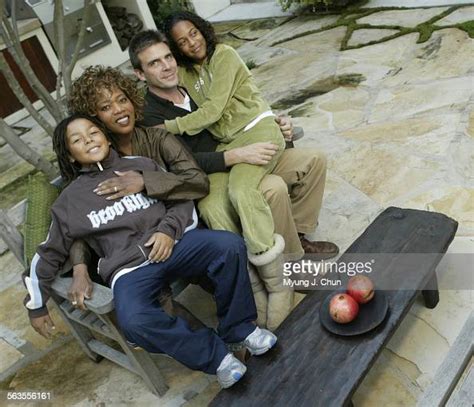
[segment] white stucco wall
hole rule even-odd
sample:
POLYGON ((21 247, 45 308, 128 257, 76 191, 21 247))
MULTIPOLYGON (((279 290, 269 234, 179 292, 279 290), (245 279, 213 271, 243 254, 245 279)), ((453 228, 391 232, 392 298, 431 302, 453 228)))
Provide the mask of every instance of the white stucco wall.
MULTIPOLYGON (((128 50, 122 51, 108 19, 105 13, 102 3, 98 2, 96 5, 111 41, 111 43, 82 58, 77 62, 72 75, 73 79, 79 76, 87 66, 99 64, 115 67, 121 65, 129 59, 128 50)), ((121 6, 127 8, 127 12, 137 14, 144 24, 143 29, 156 29, 155 23, 145 0, 110 0, 106 3, 110 6, 121 6)))
POLYGON ((197 14, 206 19, 216 13, 226 8, 231 4, 231 0, 192 0, 193 5, 197 14))

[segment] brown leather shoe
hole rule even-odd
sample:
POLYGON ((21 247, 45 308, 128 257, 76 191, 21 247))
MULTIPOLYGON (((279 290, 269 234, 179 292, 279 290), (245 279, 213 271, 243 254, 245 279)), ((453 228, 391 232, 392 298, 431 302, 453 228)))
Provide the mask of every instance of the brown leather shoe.
POLYGON ((325 241, 310 241, 304 237, 300 237, 301 244, 304 250, 305 254, 310 255, 312 259, 317 260, 322 260, 329 259, 335 257, 339 253, 339 249, 337 245, 331 242, 325 241))

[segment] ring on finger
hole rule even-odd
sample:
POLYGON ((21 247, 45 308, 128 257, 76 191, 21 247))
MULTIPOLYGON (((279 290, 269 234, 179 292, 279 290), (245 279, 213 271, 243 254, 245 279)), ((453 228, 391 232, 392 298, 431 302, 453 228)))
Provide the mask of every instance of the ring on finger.
POLYGON ((114 191, 115 193, 119 191, 118 190, 117 186, 114 186, 114 191))
POLYGON ((71 304, 73 305, 77 305, 77 301, 72 301, 71 304))

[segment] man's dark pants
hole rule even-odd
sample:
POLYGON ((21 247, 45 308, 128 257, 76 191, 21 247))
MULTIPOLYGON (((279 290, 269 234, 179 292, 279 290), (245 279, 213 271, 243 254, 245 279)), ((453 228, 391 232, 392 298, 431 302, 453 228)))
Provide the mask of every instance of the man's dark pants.
POLYGON ((255 304, 248 276, 246 247, 242 238, 230 232, 196 229, 186 233, 176 245, 170 258, 164 262, 153 263, 124 275, 118 278, 114 286, 114 295, 115 307, 119 325, 128 340, 153 353, 164 352, 190 368, 215 375, 218 366, 228 352, 225 343, 233 343, 243 341, 255 328, 254 322, 257 317, 255 304), (157 299, 161 288, 179 278, 199 277, 206 276, 212 281, 215 288, 214 295, 219 323, 217 332, 206 327, 193 332, 185 320, 170 316, 163 311, 157 299))

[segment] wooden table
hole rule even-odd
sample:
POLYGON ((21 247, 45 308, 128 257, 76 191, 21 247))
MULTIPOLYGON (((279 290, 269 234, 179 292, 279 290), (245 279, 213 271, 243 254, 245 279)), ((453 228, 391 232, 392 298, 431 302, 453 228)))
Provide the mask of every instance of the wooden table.
POLYGON ((344 257, 354 253, 437 253, 438 255, 429 256, 413 271, 401 270, 398 262, 388 262, 384 272, 391 277, 404 274, 410 281, 407 289, 387 290, 389 313, 384 322, 372 331, 358 336, 344 337, 333 335, 322 327, 319 320, 320 305, 329 291, 316 291, 306 296, 277 330, 278 343, 275 349, 260 357, 254 357, 249 360, 247 372, 243 379, 231 388, 220 392, 212 402, 210 406, 321 406, 325 407, 351 405, 351 397, 375 361, 384 346, 389 340, 409 310, 421 289, 427 306, 432 309, 439 302, 435 269, 452 240, 457 228, 457 222, 439 213, 390 207, 377 217, 374 221, 350 247, 339 261, 344 261, 344 257))

